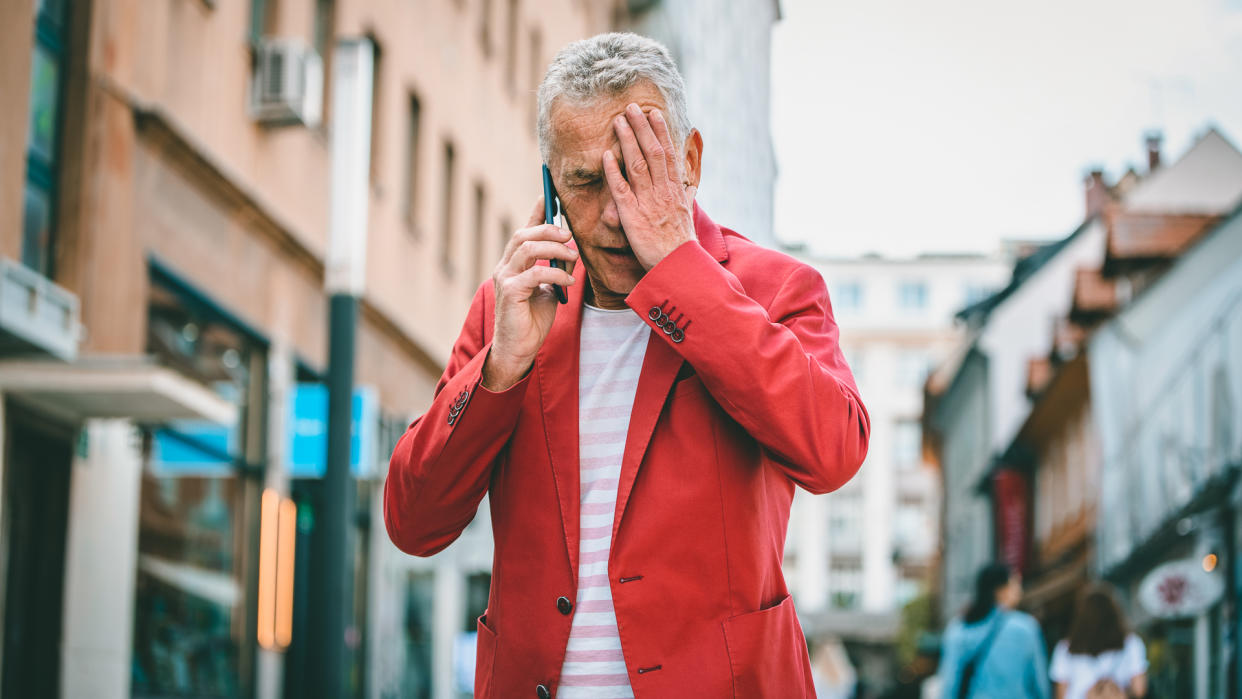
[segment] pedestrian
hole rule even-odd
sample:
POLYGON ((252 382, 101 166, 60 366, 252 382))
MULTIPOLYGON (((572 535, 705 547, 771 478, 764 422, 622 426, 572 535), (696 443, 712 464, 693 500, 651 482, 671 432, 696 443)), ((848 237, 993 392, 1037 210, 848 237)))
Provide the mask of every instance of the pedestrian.
POLYGON ((837 489, 855 475, 866 454, 870 422, 841 351, 824 280, 813 268, 714 223, 694 201, 703 162, 704 138, 688 121, 684 83, 666 47, 635 34, 606 34, 570 44, 555 56, 538 90, 538 136, 542 155, 569 229, 546 224, 545 201, 536 201, 527 226, 512 234, 491 281, 479 287, 429 409, 400 439, 391 458, 384 498, 386 531, 401 551, 430 556, 454 542, 488 495, 495 546, 488 610, 478 620, 475 697, 814 697, 807 646, 782 573, 783 548, 795 486, 817 494, 837 489), (557 259, 567 270, 539 263, 557 259))
POLYGON ((977 575, 974 597, 962 618, 951 621, 945 632, 941 670, 943 681, 943 698, 949 699, 1048 699, 1050 694, 1046 673, 1047 661, 1042 632, 1037 621, 1029 615, 1015 609, 1022 596, 1021 576, 1004 563, 993 563, 982 568, 977 575))
POLYGON ((1126 619, 1110 586, 1103 582, 1085 587, 1078 600, 1068 638, 1059 642, 1054 650, 1049 674, 1055 685, 1056 699, 1140 699, 1147 694, 1146 674, 1148 666, 1145 645, 1139 636, 1129 631, 1126 619))

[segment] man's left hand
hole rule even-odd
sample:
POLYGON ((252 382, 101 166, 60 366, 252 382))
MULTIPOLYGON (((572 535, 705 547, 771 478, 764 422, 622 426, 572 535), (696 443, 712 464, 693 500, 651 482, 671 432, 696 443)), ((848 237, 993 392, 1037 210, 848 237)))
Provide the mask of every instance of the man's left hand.
POLYGON ((683 243, 696 239, 693 217, 693 202, 697 187, 681 180, 684 169, 679 149, 674 147, 668 126, 659 110, 654 109, 647 115, 635 104, 629 104, 624 114, 616 116, 614 123, 626 169, 624 176, 612 150, 605 150, 602 155, 604 172, 620 218, 621 224, 633 253, 645 269, 650 269, 683 243))

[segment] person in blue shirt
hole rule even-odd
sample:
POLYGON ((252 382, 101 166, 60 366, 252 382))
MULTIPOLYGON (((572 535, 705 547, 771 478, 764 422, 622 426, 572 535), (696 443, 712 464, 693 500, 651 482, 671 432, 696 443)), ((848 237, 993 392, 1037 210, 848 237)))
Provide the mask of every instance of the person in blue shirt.
POLYGON ((942 681, 942 699, 1049 699, 1046 650, 1040 625, 1032 616, 1014 609, 1022 595, 1020 575, 1002 562, 986 565, 977 575, 974 598, 963 616, 950 621, 945 631, 940 672, 942 681))

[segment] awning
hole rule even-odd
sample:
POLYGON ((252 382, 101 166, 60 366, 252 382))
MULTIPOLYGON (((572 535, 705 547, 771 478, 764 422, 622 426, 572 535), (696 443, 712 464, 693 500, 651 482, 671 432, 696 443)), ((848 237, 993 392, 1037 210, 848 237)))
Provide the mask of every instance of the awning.
POLYGON ((128 418, 140 423, 163 422, 176 419, 206 420, 224 424, 236 422, 238 408, 204 386, 168 368, 159 366, 143 358, 88 357, 71 363, 35 360, 16 360, 0 361, 0 392, 16 401, 73 422, 94 418, 128 418))

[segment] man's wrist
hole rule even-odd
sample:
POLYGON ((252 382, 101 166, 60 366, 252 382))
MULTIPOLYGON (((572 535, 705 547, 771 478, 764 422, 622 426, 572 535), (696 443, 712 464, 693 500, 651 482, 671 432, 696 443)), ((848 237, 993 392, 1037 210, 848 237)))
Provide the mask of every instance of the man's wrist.
POLYGON ((485 389, 494 393, 503 392, 519 382, 529 370, 533 362, 526 362, 524 366, 519 363, 506 361, 497 359, 494 354, 489 354, 482 369, 482 384, 485 389))

